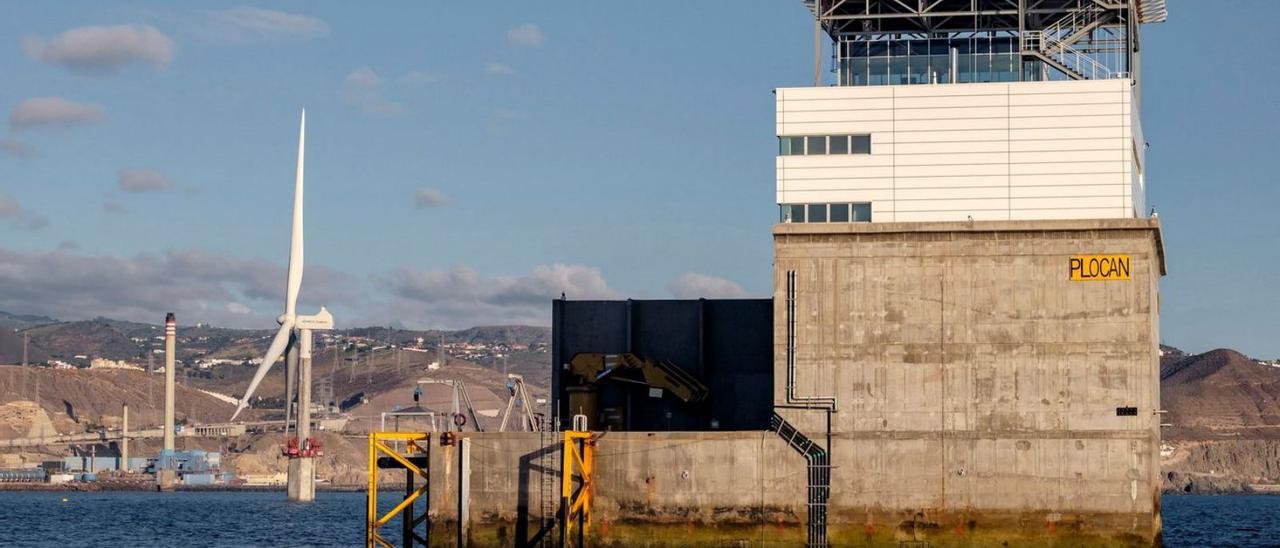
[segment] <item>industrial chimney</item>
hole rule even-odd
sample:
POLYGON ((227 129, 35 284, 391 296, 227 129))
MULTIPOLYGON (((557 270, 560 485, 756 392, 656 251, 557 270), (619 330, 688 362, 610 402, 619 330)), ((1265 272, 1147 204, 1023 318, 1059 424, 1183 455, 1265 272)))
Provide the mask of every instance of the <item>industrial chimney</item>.
POLYGON ((165 384, 163 449, 171 453, 174 449, 175 411, 174 403, 175 391, 175 373, 176 369, 175 360, 176 319, 174 313, 170 312, 166 315, 165 330, 165 384))

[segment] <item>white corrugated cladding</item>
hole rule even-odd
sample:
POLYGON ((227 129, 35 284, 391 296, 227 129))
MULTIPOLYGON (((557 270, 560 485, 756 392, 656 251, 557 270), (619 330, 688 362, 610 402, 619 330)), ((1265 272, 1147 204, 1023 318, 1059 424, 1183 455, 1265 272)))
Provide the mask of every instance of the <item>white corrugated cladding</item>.
POLYGON ((777 199, 779 203, 871 202, 873 221, 999 220, 1006 219, 1126 218, 1144 215, 1144 185, 1140 171, 1144 150, 1139 120, 1133 108, 1132 80, 1126 79, 1103 80, 885 86, 783 88, 776 90, 778 136, 871 134, 871 154, 777 157, 777 199))

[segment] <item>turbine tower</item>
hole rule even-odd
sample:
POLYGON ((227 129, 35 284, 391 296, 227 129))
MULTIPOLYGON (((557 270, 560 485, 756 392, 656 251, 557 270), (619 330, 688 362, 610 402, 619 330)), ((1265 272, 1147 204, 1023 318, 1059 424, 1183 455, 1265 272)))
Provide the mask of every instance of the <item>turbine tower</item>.
POLYGON ((305 116, 305 109, 301 117, 292 220, 291 238, 284 313, 277 318, 280 327, 232 417, 232 421, 246 408, 257 387, 277 360, 286 353, 298 355, 297 374, 289 374, 287 379, 286 432, 294 386, 297 382, 298 410, 295 429, 296 436, 287 440, 284 455, 289 457, 288 478, 288 496, 291 501, 314 501, 314 457, 319 455, 319 444, 310 435, 311 363, 312 330, 332 330, 334 319, 324 306, 313 316, 301 316, 296 314, 296 304, 303 276, 303 219, 305 116))

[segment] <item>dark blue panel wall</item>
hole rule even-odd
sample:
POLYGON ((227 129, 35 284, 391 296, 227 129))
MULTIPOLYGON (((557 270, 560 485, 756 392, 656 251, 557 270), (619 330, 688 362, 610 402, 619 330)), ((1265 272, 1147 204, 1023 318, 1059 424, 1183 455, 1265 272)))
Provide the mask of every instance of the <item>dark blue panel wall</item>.
POLYGON ((553 301, 553 407, 560 414, 562 427, 569 425, 566 385, 577 380, 562 367, 577 353, 591 352, 608 353, 632 352, 642 357, 673 362, 709 387, 709 396, 700 403, 688 404, 666 393, 662 398, 651 398, 645 386, 609 381, 600 384, 600 408, 623 407, 626 430, 711 430, 715 420, 720 430, 755 430, 767 428, 772 406, 773 328, 771 299, 745 299, 737 300, 553 301))

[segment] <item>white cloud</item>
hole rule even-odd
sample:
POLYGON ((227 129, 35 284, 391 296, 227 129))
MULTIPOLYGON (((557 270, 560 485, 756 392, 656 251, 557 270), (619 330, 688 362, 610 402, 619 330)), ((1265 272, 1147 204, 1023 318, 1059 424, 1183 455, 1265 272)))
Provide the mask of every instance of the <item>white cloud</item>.
MULTIPOLYGON (((67 249, 48 251, 22 251, 0 248, 0 306, 0 310, 17 310, 69 319, 82 319, 100 316, 136 321, 157 322, 168 311, 175 311, 182 318, 231 327, 272 328, 284 293, 285 271, 283 265, 216 254, 197 249, 172 250, 159 254, 141 254, 133 256, 94 256, 67 249), (233 310, 226 303, 239 303, 251 311, 233 310)), ((319 265, 309 264, 299 310, 316 310, 321 302, 331 307, 364 302, 358 281, 319 265)))
POLYGON ((19 158, 29 158, 34 156, 34 150, 26 144, 16 140, 8 138, 0 138, 0 155, 6 155, 19 158))
POLYGON ((539 26, 529 23, 524 23, 513 28, 507 31, 507 39, 510 44, 520 46, 534 46, 541 45, 545 40, 544 34, 539 26))
POLYGON ((690 272, 684 274, 666 286, 672 296, 678 299, 695 299, 699 298, 718 299, 733 299, 742 298, 747 294, 740 285, 730 280, 723 278, 690 272))
POLYGON ((23 48, 28 57, 38 61, 59 65, 74 72, 94 74, 110 74, 118 72, 125 66, 137 63, 148 64, 156 68, 165 68, 171 63, 176 47, 171 39, 156 28, 149 25, 118 25, 114 26, 88 26, 71 29, 48 41, 38 38, 28 38, 23 41, 23 48))
POLYGON ((438 75, 422 71, 411 71, 400 77, 399 82, 408 85, 428 85, 438 83, 442 80, 438 75))
POLYGON ((47 217, 24 208, 16 199, 0 191, 0 219, 8 222, 14 228, 30 230, 37 230, 47 227, 49 223, 47 217))
POLYGON ((38 97, 25 100, 14 107, 9 116, 10 126, 15 129, 28 129, 42 127, 60 128, 98 123, 105 119, 105 112, 101 107, 91 104, 74 102, 58 97, 38 97))
POLYGON ((241 43, 256 40, 281 39, 287 38, 300 39, 309 39, 327 35, 330 29, 327 23, 315 17, 272 10, 242 6, 226 10, 211 12, 209 26, 202 33, 217 40, 229 43, 241 43))
MULTIPOLYGON (((0 309, 75 320, 101 316, 126 320, 155 322, 170 310, 191 322, 205 322, 228 327, 272 328, 284 292, 285 266, 276 262, 244 258, 197 249, 179 249, 130 256, 96 255, 74 244, 64 244, 46 252, 0 248, 0 309)), ((564 293, 571 299, 618 299, 621 295, 609 286, 598 268, 568 264, 544 264, 518 276, 484 276, 464 265, 442 270, 424 270, 402 267, 382 276, 356 277, 309 263, 298 309, 313 312, 322 304, 332 309, 344 325, 387 325, 393 322, 416 327, 464 328, 479 325, 549 325, 552 300, 564 293)))
POLYGON ((449 203, 450 199, 441 191, 435 188, 421 187, 416 190, 415 195, 415 203, 418 208, 424 208, 444 205, 449 203))
POLYGON ((174 186, 173 180, 156 170, 148 168, 124 168, 119 171, 118 180, 119 189, 125 192, 138 193, 143 192, 164 191, 174 186))
POLYGON ((510 75, 515 74, 515 70, 508 65, 496 62, 488 62, 485 66, 485 73, 491 75, 510 75))
POLYGON ((475 325, 514 324, 548 325, 550 321, 550 302, 563 293, 574 299, 605 299, 618 298, 619 294, 609 287, 597 267, 557 264, 536 266, 529 274, 509 277, 484 277, 466 266, 457 266, 447 270, 422 271, 406 267, 400 268, 383 282, 393 298, 390 312, 408 324, 438 327, 463 327, 475 325))
POLYGON ((344 78, 341 96, 349 104, 357 107, 370 116, 381 117, 397 117, 406 115, 412 112, 406 106, 400 103, 386 99, 383 95, 384 81, 372 68, 366 66, 355 69, 344 78))

